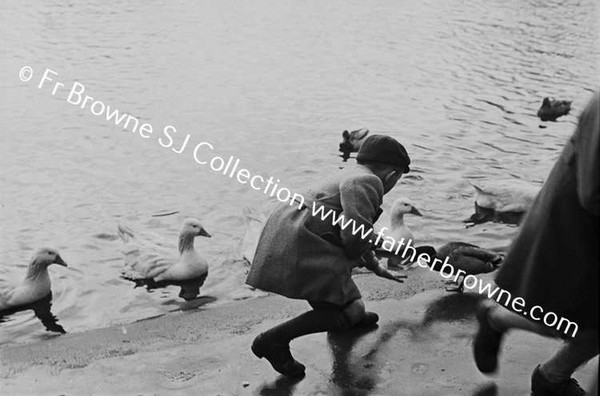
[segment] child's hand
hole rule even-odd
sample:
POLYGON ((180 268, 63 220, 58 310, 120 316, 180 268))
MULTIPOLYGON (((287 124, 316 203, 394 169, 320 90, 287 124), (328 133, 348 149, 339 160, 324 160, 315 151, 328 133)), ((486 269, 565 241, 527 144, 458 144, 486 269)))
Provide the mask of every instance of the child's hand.
POLYGON ((377 267, 372 269, 373 272, 378 276, 395 281, 401 283, 405 282, 404 281, 407 277, 407 275, 397 275, 378 265, 377 267))

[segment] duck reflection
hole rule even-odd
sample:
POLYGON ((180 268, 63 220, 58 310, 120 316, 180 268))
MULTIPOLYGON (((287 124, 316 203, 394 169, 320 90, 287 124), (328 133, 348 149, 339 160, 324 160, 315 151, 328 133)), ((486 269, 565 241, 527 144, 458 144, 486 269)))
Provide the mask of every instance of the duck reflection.
MULTIPOLYGON (((471 319, 482 296, 474 293, 445 295, 429 304, 422 320, 418 322, 407 320, 396 321, 385 325, 380 328, 376 325, 370 327, 354 329, 348 332, 340 333, 328 332, 327 339, 332 358, 332 367, 327 394, 350 395, 366 396, 374 393, 379 385, 387 380, 381 376, 382 368, 385 363, 378 359, 380 353, 386 350, 388 343, 401 331, 406 332, 409 342, 425 344, 430 343, 434 335, 429 330, 435 323, 444 322, 457 322, 471 319), (378 329, 378 331, 368 338, 366 336, 378 329), (362 338, 366 338, 365 342, 361 342, 362 338)), ((281 375, 275 381, 264 384, 256 391, 260 395, 294 395, 296 386, 303 378, 289 378, 281 375)), ((493 396, 498 394, 497 384, 489 382, 480 385, 473 391, 472 396, 493 396)), ((472 333, 458 334, 458 336, 471 337, 472 333)))

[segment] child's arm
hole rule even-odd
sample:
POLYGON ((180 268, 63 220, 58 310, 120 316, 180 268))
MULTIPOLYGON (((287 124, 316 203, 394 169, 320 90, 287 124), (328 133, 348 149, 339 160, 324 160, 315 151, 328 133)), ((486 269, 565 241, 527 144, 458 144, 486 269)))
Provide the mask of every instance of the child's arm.
POLYGON ((407 278, 407 275, 396 275, 381 266, 375 255, 373 251, 368 251, 361 255, 366 268, 370 270, 378 276, 398 282, 403 284, 403 279, 407 278))
POLYGON ((340 227, 338 226, 345 253, 351 259, 359 258, 364 253, 372 248, 371 234, 374 220, 382 203, 384 191, 382 182, 377 176, 365 174, 348 178, 340 184, 340 202, 343 218, 351 222, 351 226, 340 227))

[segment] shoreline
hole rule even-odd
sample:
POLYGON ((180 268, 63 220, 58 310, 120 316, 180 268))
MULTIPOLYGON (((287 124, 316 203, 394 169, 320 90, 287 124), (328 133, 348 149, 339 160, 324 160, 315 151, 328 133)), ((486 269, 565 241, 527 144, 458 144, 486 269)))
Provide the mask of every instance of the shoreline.
MULTIPOLYGON (((311 308, 305 301, 291 299, 272 294, 235 301, 213 307, 206 307, 202 305, 195 309, 185 311, 181 310, 139 320, 129 323, 118 324, 107 327, 60 335, 48 332, 48 339, 18 344, 6 344, 0 347, 0 369, 7 364, 11 366, 20 362, 29 361, 33 364, 53 362, 46 354, 50 352, 58 352, 71 342, 79 351, 76 366, 102 358, 106 355, 97 352, 95 348, 118 349, 124 344, 136 344, 136 350, 146 350, 152 344, 151 340, 156 343, 156 347, 191 341, 205 342, 219 336, 218 332, 259 323, 264 320, 289 318, 311 308), (85 339, 93 345, 91 352, 78 347, 85 339), (207 339, 193 336, 194 325, 207 339), (155 326, 161 328, 162 335, 153 330, 155 326), (248 320, 241 317, 249 314, 248 320)), ((387 299, 400 300, 434 287, 443 285, 443 281, 429 271, 410 271, 406 271, 409 277, 403 285, 379 278, 367 272, 355 274, 353 278, 361 291, 365 302, 387 299)), ((56 362, 59 369, 72 367, 67 363, 56 362)), ((199 297, 212 299, 211 295, 199 297)), ((4 370, 0 370, 0 376, 4 376, 4 370)))
MULTIPOLYGON (((348 391, 354 394, 397 394, 394 389, 406 389, 399 394, 469 394, 495 386, 503 390, 498 394, 516 394, 529 388, 528 377, 537 363, 551 354, 560 342, 521 332, 508 336, 515 342, 506 343, 503 370, 497 384, 476 371, 472 360, 470 344, 476 325, 473 315, 475 305, 480 297, 471 293, 461 295, 440 290, 444 283, 438 274, 427 271, 407 271, 409 277, 404 285, 366 274, 358 274, 354 276, 368 308, 380 313, 381 321, 377 330, 367 333, 336 337, 328 334, 309 335, 291 343, 293 355, 308 366, 306 380, 292 381, 275 373, 266 361, 257 359, 249 350, 252 339, 267 328, 309 309, 307 302, 273 295, 233 302, 219 307, 176 312, 127 324, 59 336, 45 341, 0 348, 0 383, 7 394, 46 394, 51 391, 67 394, 207 394, 211 395, 280 394, 328 394, 348 391)), ((597 364, 596 360, 582 371, 583 384, 586 388, 597 364)))

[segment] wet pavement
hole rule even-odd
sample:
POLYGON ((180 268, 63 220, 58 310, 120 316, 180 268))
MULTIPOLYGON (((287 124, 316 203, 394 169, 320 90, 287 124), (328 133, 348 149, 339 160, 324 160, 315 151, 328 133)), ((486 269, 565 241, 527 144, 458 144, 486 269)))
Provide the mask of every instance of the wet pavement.
MULTIPOLYGON (((379 327, 345 334, 315 334, 292 341, 292 354, 307 366, 306 376, 300 379, 289 379, 275 373, 265 359, 260 360, 250 353, 249 345, 256 334, 281 321, 272 319, 236 328, 226 336, 205 342, 187 343, 145 351, 121 349, 80 367, 74 364, 60 370, 43 364, 36 364, 14 375, 2 379, 5 394, 41 393, 46 394, 97 394, 250 395, 529 395, 529 375, 536 365, 550 355, 559 345, 558 341, 519 331, 509 334, 504 345, 499 375, 488 378, 477 371, 472 358, 472 337, 477 327, 473 314, 478 299, 477 295, 448 293, 440 290, 422 292, 403 301, 391 300, 367 302, 368 309, 378 312, 381 318, 379 327)), ((597 369, 597 358, 577 373, 577 378, 587 387, 597 369)), ((263 302, 269 304, 269 297, 263 302)))

